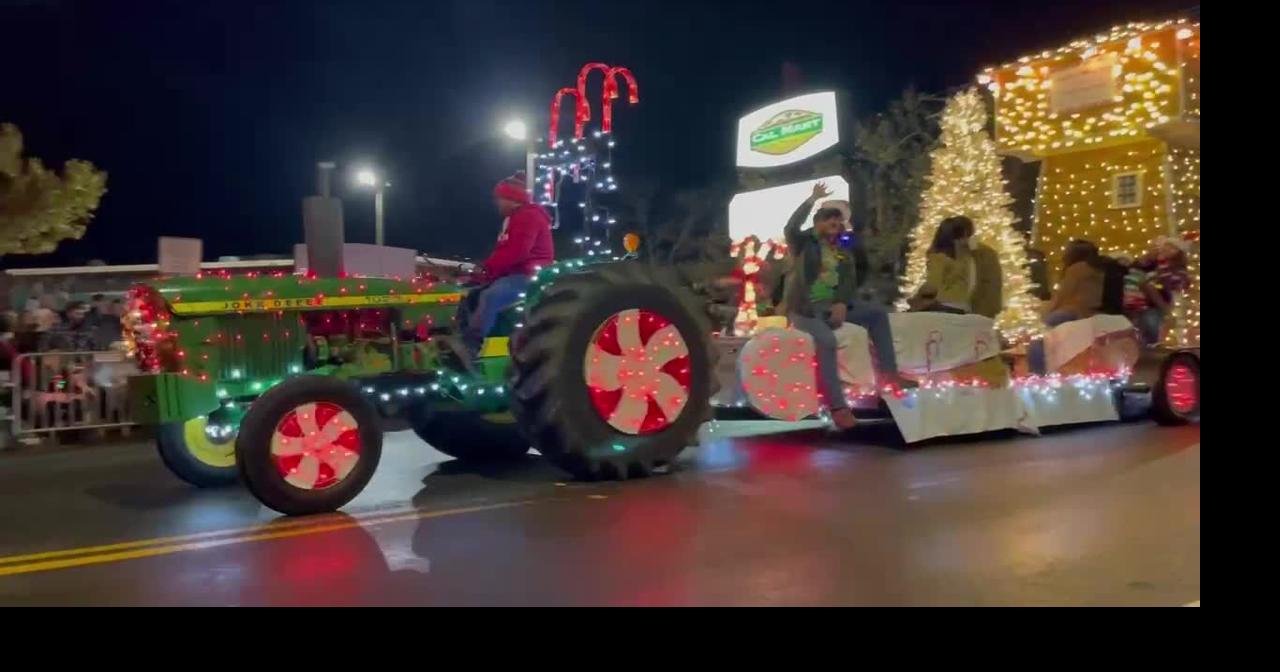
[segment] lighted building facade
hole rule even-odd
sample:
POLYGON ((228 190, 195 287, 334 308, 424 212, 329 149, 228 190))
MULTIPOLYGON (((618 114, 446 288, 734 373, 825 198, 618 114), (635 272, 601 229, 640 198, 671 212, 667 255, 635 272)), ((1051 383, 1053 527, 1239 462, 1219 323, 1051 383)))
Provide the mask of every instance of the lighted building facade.
POLYGON ((1129 24, 1057 49, 1023 57, 1011 63, 985 70, 977 79, 991 91, 995 101, 995 137, 999 151, 1040 163, 1031 244, 1044 253, 1051 271, 1059 271, 1061 255, 1070 239, 1083 238, 1096 242, 1105 253, 1139 256, 1160 236, 1176 235, 1190 241, 1191 289, 1179 299, 1169 339, 1181 344, 1198 344, 1200 327, 1200 26, 1198 22, 1172 21, 1153 24, 1129 24))

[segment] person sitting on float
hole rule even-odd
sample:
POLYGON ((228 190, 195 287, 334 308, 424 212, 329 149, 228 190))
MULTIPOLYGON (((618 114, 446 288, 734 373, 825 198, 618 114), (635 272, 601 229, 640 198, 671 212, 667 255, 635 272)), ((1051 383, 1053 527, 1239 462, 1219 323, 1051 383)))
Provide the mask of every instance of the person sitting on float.
POLYGON ((1102 267, 1103 259, 1097 246, 1089 240, 1077 239, 1069 242, 1063 256, 1063 275, 1050 300, 1042 309, 1042 321, 1048 327, 1054 327, 1066 322, 1089 318, 1100 312, 1103 301, 1104 272, 1102 267))
POLYGON ((973 222, 969 221, 967 225, 968 240, 966 244, 973 262, 974 280, 970 300, 970 313, 983 316, 994 320, 1004 307, 1003 292, 1004 275, 999 255, 995 250, 977 239, 973 222))
MULTIPOLYGON (((1069 242, 1063 256, 1064 271, 1060 282, 1042 311, 1042 322, 1050 328, 1072 321, 1087 319, 1099 313, 1103 303, 1103 292, 1105 276, 1102 257, 1097 246, 1090 241, 1078 239, 1069 242)), ((1036 340, 1029 346, 1028 353, 1029 364, 1032 371, 1042 375, 1046 373, 1045 347, 1043 340, 1036 340)))
POLYGON ((813 229, 802 233, 801 228, 816 202, 832 193, 820 182, 814 186, 811 194, 793 213, 784 227, 784 237, 794 258, 783 289, 782 311, 786 314, 792 326, 809 334, 813 339, 818 371, 818 381, 835 426, 843 431, 857 424, 845 398, 836 360, 837 343, 833 330, 844 322, 847 312, 847 304, 854 298, 855 274, 852 257, 839 247, 839 238, 844 229, 842 213, 836 208, 820 208, 813 216, 813 229))
POLYGON ((908 301, 913 312, 938 312, 956 314, 967 314, 972 312, 972 300, 977 284, 977 274, 976 263, 971 253, 974 227, 971 220, 962 216, 952 216, 940 222, 926 257, 926 270, 924 283, 908 301))
POLYGON ((1187 261, 1189 247, 1186 241, 1171 237, 1165 237, 1157 240, 1152 250, 1131 265, 1125 280, 1124 312, 1133 321, 1146 345, 1153 346, 1161 341, 1163 324, 1166 316, 1170 314, 1175 295, 1185 290, 1189 284, 1187 261))
POLYGON ((825 184, 820 182, 813 187, 812 194, 798 206, 784 227, 784 236, 793 258, 782 289, 781 312, 786 314, 792 326, 809 334, 813 338, 820 387, 832 416, 833 424, 840 429, 849 429, 857 423, 844 396, 836 355, 838 346, 833 330, 847 321, 858 323, 867 329, 884 373, 879 375, 892 384, 911 386, 898 375, 887 314, 869 309, 855 300, 856 274, 853 257, 842 243, 847 243, 845 215, 839 207, 822 207, 812 216, 813 229, 801 232, 801 227, 816 203, 830 194, 825 184))

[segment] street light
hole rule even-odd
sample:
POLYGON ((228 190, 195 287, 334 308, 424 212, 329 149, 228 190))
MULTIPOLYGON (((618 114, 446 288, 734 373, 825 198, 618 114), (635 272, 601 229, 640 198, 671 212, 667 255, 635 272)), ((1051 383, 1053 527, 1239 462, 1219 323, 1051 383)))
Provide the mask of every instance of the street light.
POLYGON ((384 245, 384 211, 383 200, 384 188, 390 184, 384 182, 372 168, 362 168, 355 171, 355 181, 358 186, 373 188, 375 199, 375 244, 380 246, 384 245))
POLYGON ((527 140, 528 136, 528 130, 524 121, 517 119, 509 121, 504 127, 503 130, 506 135, 512 139, 522 141, 527 140))
POLYGON ((525 176, 527 192, 532 200, 535 178, 534 174, 536 154, 533 143, 529 137, 527 124, 523 120, 514 119, 507 122, 503 128, 503 133, 509 138, 523 143, 525 147, 526 158, 525 165, 525 176))

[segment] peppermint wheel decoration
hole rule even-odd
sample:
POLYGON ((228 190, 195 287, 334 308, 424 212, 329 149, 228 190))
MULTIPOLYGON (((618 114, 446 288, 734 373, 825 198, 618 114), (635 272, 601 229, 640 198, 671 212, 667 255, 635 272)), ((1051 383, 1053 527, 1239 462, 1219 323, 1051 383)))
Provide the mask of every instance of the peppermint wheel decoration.
POLYGON ((631 309, 611 315, 592 335, 584 361, 584 375, 593 407, 604 421, 619 432, 632 435, 650 434, 662 431, 676 421, 689 402, 691 374, 688 345, 676 326, 668 319, 654 311, 631 309))
POLYGON ((351 414, 338 405, 330 402, 304 403, 285 414, 277 424, 271 442, 271 455, 280 476, 289 484, 302 490, 319 490, 334 486, 347 477, 360 459, 361 443, 358 424, 351 414))
POLYGON ((818 413, 822 405, 816 382, 816 363, 812 338, 806 333, 797 330, 773 328, 760 332, 743 347, 739 356, 738 369, 745 395, 754 408, 770 418, 788 421, 796 421, 818 413))

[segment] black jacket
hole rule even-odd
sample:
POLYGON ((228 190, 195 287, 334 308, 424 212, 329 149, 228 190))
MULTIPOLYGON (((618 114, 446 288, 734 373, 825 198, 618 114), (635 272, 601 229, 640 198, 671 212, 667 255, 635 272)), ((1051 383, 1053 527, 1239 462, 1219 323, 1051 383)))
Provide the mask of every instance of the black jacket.
MULTIPOLYGON (((790 217, 784 229, 784 236, 792 258, 792 265, 786 276, 780 311, 785 314, 794 313, 814 317, 809 299, 812 284, 821 270, 821 242, 812 230, 802 232, 800 228, 808 217, 814 205, 814 198, 805 200, 790 217)), ((838 267, 838 281, 834 301, 848 304, 854 299, 856 286, 856 274, 853 255, 849 250, 842 249, 837 251, 838 267)))

